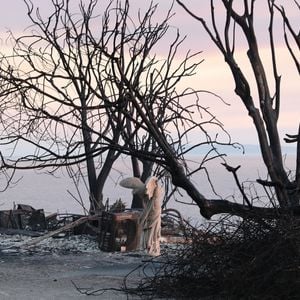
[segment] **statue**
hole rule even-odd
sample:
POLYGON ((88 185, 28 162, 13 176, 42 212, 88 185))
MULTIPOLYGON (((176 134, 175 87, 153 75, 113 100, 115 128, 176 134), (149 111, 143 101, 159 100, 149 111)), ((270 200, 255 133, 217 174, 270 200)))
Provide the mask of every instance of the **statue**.
POLYGON ((134 177, 130 178, 123 179, 120 183, 121 186, 127 188, 131 188, 133 194, 137 195, 143 199, 144 208, 142 214, 139 219, 138 230, 138 235, 140 235, 140 249, 146 249, 149 255, 154 256, 160 255, 160 248, 161 226, 161 202, 163 198, 164 194, 163 188, 158 184, 158 179, 155 177, 149 177, 145 184, 138 178, 134 177))

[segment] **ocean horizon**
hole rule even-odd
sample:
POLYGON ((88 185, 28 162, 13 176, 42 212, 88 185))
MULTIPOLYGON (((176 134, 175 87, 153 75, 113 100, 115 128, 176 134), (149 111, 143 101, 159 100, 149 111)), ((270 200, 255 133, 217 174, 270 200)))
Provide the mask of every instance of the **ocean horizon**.
MULTIPOLYGON (((84 214, 83 206, 89 210, 88 192, 82 182, 76 185, 68 175, 66 171, 58 171, 53 175, 46 174, 44 171, 24 170, 17 172, 13 183, 4 191, 0 195, 0 210, 8 209, 12 209, 15 204, 26 204, 30 205, 36 209, 44 209, 45 213, 48 214, 56 212, 61 213, 67 213, 84 214)), ((221 164, 221 160, 214 160, 207 164, 207 169, 214 186, 213 190, 204 172, 194 175, 191 180, 202 194, 209 199, 226 199, 238 202, 243 200, 231 174, 221 164)), ((263 189, 254 181, 259 178, 266 179, 267 174, 260 156, 252 154, 253 155, 228 155, 226 158, 227 163, 234 167, 241 166, 237 173, 239 177, 240 182, 244 184, 247 192, 250 197, 256 198, 257 204, 262 206, 263 196, 263 189), (261 198, 257 197, 256 193, 262 196, 261 198), (256 192, 253 189, 254 184, 256 187, 256 192)), ((110 204, 112 204, 119 199, 126 203, 126 207, 130 208, 132 197, 131 189, 122 188, 119 184, 120 180, 127 177, 132 177, 130 163, 128 159, 117 161, 104 189, 104 200, 108 199, 110 204)), ((203 222, 198 206, 192 206, 192 201, 187 195, 185 191, 180 190, 175 197, 170 200, 167 207, 178 209, 185 218, 190 218, 194 223, 203 222)), ((285 165, 291 171, 295 170, 296 163, 295 155, 285 155, 285 165)), ((198 164, 202 157, 201 155, 193 155, 189 157, 188 163, 191 167, 196 164, 198 164)))

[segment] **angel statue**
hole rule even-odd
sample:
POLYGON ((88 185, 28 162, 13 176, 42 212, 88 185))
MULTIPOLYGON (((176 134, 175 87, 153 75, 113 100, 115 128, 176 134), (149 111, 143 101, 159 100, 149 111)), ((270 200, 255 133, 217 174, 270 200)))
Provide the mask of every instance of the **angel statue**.
POLYGON ((143 211, 139 219, 138 229, 141 233, 140 248, 147 250, 148 254, 152 256, 156 256, 160 255, 160 248, 161 226, 161 203, 164 195, 164 191, 162 187, 158 184, 158 179, 155 177, 149 177, 144 184, 140 179, 136 177, 122 179, 120 183, 121 186, 127 188, 131 188, 134 195, 137 195, 142 198, 144 206, 143 211))

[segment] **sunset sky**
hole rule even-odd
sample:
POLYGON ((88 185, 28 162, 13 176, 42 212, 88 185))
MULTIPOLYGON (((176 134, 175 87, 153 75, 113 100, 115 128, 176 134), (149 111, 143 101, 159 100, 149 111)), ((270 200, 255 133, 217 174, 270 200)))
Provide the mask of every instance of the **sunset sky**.
MULTIPOLYGON (((194 20, 180 7, 174 3, 174 11, 176 14, 170 22, 172 35, 178 27, 182 35, 188 36, 180 54, 184 55, 186 50, 203 51, 201 56, 204 60, 199 69, 199 74, 187 84, 198 89, 208 90, 221 96, 230 106, 221 103, 215 98, 211 96, 203 95, 203 101, 220 120, 224 123, 225 127, 231 135, 233 140, 245 144, 257 144, 257 138, 250 119, 248 118, 247 113, 239 100, 234 93, 234 86, 231 74, 223 59, 202 29, 200 24, 194 20)), ((300 101, 299 97, 300 93, 299 76, 296 69, 287 53, 283 40, 281 27, 282 23, 279 21, 276 27, 278 46, 277 45, 279 73, 282 75, 282 95, 281 114, 279 122, 280 132, 283 138, 285 133, 296 134, 300 119, 300 101)), ((0 12, 0 30, 2 37, 2 46, 5 47, 5 32, 9 29, 16 33, 20 32, 29 24, 26 13, 26 7, 22 0, 11 0, 2 3, 2 8, 0 12)), ((269 46, 267 36, 267 29, 268 23, 266 6, 264 5, 265 1, 261 0, 257 4, 257 16, 256 16, 258 37, 261 48, 261 54, 266 60, 267 71, 270 72, 269 46)), ((193 9, 196 14, 208 17, 208 5, 210 1, 186 0, 185 3, 189 3, 189 7, 193 9)), ((295 7, 292 0, 277 1, 286 5, 287 13, 290 17, 293 25, 298 26, 296 32, 299 32, 299 12, 295 7)), ((239 55, 239 61, 241 66, 245 66, 247 70, 247 74, 251 74, 249 66, 246 60, 246 50, 245 45, 242 40, 238 40, 236 50, 239 55)), ((153 3, 159 3, 158 14, 164 15, 173 1, 167 0, 158 0, 153 3)), ((50 0, 39 1, 35 0, 34 3, 38 3, 44 16, 49 10, 50 0)), ((150 3, 149 0, 143 1, 133 0, 129 2, 133 8, 138 8, 141 4, 145 8, 145 3, 150 3)), ((221 13, 220 7, 216 3, 216 9, 217 13, 221 13)), ((162 41, 162 56, 165 48, 162 41)))

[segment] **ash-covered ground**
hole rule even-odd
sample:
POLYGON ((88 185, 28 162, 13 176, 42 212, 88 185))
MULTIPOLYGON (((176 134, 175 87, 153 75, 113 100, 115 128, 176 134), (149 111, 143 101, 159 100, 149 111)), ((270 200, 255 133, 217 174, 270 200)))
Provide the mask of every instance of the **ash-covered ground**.
POLYGON ((30 247, 26 246, 29 242, 33 241, 37 237, 31 237, 23 235, 18 234, 10 235, 4 234, 0 234, 0 256, 4 254, 38 254, 42 255, 49 254, 59 254, 64 255, 68 254, 91 253, 95 253, 99 252, 98 243, 97 245, 96 237, 85 235, 66 235, 55 237, 48 238, 30 247))
MULTIPOLYGON (((124 283, 124 277, 139 266, 144 260, 150 258, 143 252, 118 252, 112 253, 100 251, 95 237, 80 235, 76 236, 72 235, 56 238, 48 238, 31 247, 22 247, 35 238, 22 235, 10 235, 0 234, 0 299, 22 299, 26 300, 59 299, 81 299, 87 297, 84 293, 88 293, 97 291, 95 299, 128 299, 126 294, 122 293, 120 290, 124 283)), ((132 273, 127 283, 135 284, 135 281, 140 279, 141 274, 132 273)))

